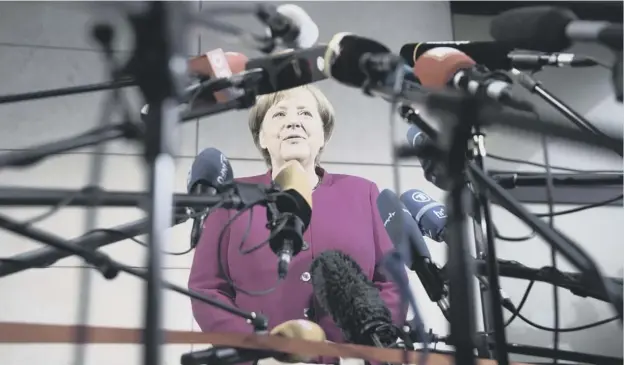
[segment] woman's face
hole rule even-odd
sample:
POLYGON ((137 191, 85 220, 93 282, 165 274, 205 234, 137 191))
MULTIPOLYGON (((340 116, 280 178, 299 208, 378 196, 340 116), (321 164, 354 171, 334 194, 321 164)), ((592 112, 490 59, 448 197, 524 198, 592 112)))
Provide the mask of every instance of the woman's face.
POLYGON ((299 88, 291 91, 284 98, 268 109, 262 123, 259 138, 260 147, 267 149, 273 162, 281 164, 291 160, 296 160, 305 165, 314 162, 324 144, 325 139, 322 119, 319 114, 317 102, 312 93, 305 89, 299 88))

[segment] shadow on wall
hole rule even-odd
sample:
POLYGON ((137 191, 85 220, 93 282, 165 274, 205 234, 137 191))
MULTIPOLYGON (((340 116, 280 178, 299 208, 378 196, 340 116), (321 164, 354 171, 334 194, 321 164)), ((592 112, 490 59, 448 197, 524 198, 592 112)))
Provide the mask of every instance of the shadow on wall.
MULTIPOLYGON (((559 349, 576 352, 616 357, 620 358, 624 350, 622 330, 618 320, 597 327, 580 331, 560 334, 559 349)), ((606 319, 605 312, 612 313, 614 311, 602 310, 597 310, 596 306, 601 306, 606 304, 584 298, 580 298, 572 302, 560 301, 560 307, 569 306, 566 311, 570 313, 564 317, 560 324, 560 328, 569 328, 582 326, 606 319), (571 321, 565 321, 565 317, 575 319, 571 321)), ((520 327, 511 327, 508 331, 508 341, 512 343, 544 347, 552 347, 553 333, 536 329, 527 325, 520 327)), ((553 323, 538 323, 550 327, 553 323)), ((520 361, 532 361, 526 356, 520 361)), ((543 358, 532 358, 537 359, 543 360, 543 358)))

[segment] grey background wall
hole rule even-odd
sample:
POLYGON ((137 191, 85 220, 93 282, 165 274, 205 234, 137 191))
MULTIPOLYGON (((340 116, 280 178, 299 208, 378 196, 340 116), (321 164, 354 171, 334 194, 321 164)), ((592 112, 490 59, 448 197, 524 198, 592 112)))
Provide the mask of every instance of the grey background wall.
MULTIPOLYGON (((107 13, 92 14, 88 4, 35 2, 1 2, 0 12, 0 95, 84 84, 106 80, 103 58, 96 44, 89 38, 90 27, 99 19, 111 20, 118 27, 115 44, 116 56, 123 59, 128 57, 133 40, 127 23, 107 13)), ((311 2, 301 4, 317 22, 321 31, 320 42, 327 42, 336 32, 349 31, 375 39, 398 51, 402 44, 417 40, 450 40, 460 32, 477 29, 485 23, 470 20, 468 30, 457 31, 461 20, 456 17, 452 25, 448 1, 431 2, 311 2)), ((389 106, 383 101, 363 96, 357 91, 328 80, 319 83, 337 109, 338 123, 334 137, 324 156, 323 165, 331 172, 358 175, 375 181, 381 189, 395 187, 390 165, 389 106)), ((69 257, 46 269, 32 270, 0 279, 0 321, 75 323, 77 316, 79 275, 82 262, 69 257)), ((40 143, 69 137, 92 128, 102 111, 105 92, 0 106, 0 150, 12 151, 32 148, 40 143)), ((206 147, 217 147, 230 157, 237 177, 265 172, 265 168, 247 132, 246 113, 241 110, 180 125, 175 176, 167 177, 175 180, 176 191, 183 192, 187 172, 195 155, 206 147)), ((138 279, 123 275, 113 281, 107 281, 95 274, 91 291, 90 324, 104 326, 139 327, 142 321, 143 285, 138 279)), ((556 225, 584 244, 586 249, 604 265, 606 274, 621 275, 621 250, 616 241, 622 209, 605 208, 558 219, 556 225)), ((0 171, 0 184, 36 187, 77 188, 86 184, 94 149, 85 149, 50 158, 31 168, 0 171)), ((106 173, 102 186, 108 189, 143 190, 146 184, 139 146, 130 143, 116 142, 108 145, 106 152, 106 173)), ((72 359, 72 345, 0 345, 0 362, 4 365, 19 365, 30 362, 66 363, 72 359)), ((600 353, 621 354, 621 329, 614 325, 563 337, 564 348, 600 353)), ((563 292, 563 325, 568 326, 592 321, 610 314, 607 306, 594 301, 575 298, 563 292)), ((581 168, 621 168, 621 161, 608 156, 570 150, 568 145, 553 147, 553 163, 581 168)), ((35 225, 67 239, 84 233, 84 209, 68 208, 35 225)), ((138 346, 93 345, 88 348, 88 364, 133 364, 141 359, 138 346)), ((527 243, 499 245, 500 256, 534 266, 548 265, 547 252, 543 243, 536 239, 527 243)), ((166 296, 166 328, 181 330, 198 330, 191 314, 188 298, 169 292, 166 296)), ((188 38, 189 56, 218 47, 257 56, 215 32, 193 29, 188 38)), ((526 316, 546 325, 551 321, 550 287, 538 284, 527 305, 526 316)), ((420 188, 440 200, 444 193, 425 181, 418 164, 404 163, 400 168, 399 189, 420 188)), ((139 267, 144 266, 145 248, 127 239, 103 250, 119 261, 139 267)), ((429 327, 439 334, 447 334, 447 324, 434 304, 430 303, 417 280, 412 275, 412 284, 429 327)), ((539 150, 532 139, 515 143, 513 149, 493 137, 492 148, 507 156, 539 160, 539 150)), ((167 256, 164 275, 169 281, 185 286, 192 256, 167 256)), ((140 209, 100 209, 98 227, 112 227, 143 217, 140 209)), ((1 231, 0 258, 41 247, 38 243, 1 231)), ((516 322, 509 328, 510 338, 518 342, 547 345, 551 337, 516 322)), ((172 228, 167 251, 184 251, 188 246, 189 225, 183 224, 172 228)), ((497 226, 508 235, 524 233, 525 228, 499 209, 495 209, 497 226)), ((24 220, 42 213, 44 209, 1 208, 2 213, 24 220)), ((191 350, 191 345, 166 346, 166 363, 179 363, 179 354, 191 350)), ((502 283, 514 300, 519 301, 525 284, 507 280, 502 283)), ((431 252, 438 262, 445 263, 445 246, 430 241, 431 252)), ((142 104, 137 89, 126 93, 137 113, 142 104)), ((401 141, 407 128, 402 124, 393 139, 401 141)), ((197 10, 209 6, 208 2, 195 1, 191 4, 197 10)), ((233 18, 234 23, 253 27, 248 20, 233 18)), ((609 117, 622 110, 613 105, 609 117)), ((539 211, 544 207, 530 207, 539 211)))

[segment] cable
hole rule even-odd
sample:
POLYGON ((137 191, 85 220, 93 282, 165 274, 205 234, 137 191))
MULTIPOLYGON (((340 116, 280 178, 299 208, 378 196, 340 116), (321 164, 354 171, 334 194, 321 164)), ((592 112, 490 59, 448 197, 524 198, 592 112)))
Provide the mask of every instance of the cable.
POLYGON ((566 328, 552 328, 540 325, 526 318, 522 314, 518 313, 518 317, 523 321, 531 326, 540 330, 551 332, 562 333, 567 333, 580 331, 597 327, 614 321, 620 318, 617 316, 605 319, 599 321, 584 325, 574 327, 566 328))
MULTIPOLYGON (((544 163, 546 167, 546 178, 547 182, 546 187, 546 194, 548 206, 548 222, 551 229, 554 229, 554 201, 553 197, 554 183, 551 170, 549 163, 549 158, 547 137, 544 133, 541 138, 544 158, 544 163)), ((552 286, 553 290, 554 319, 553 342, 553 349, 554 353, 558 353, 559 343, 559 339, 560 331, 559 333, 560 321, 558 286, 553 284, 552 286)), ((557 265, 556 252, 555 248, 551 244, 551 264, 554 270, 557 270, 557 265)), ((553 356, 553 364, 558 364, 558 359, 553 356)), ((521 316, 519 312, 517 316, 521 316)))
POLYGON ((32 225, 40 222, 44 220, 49 218, 68 205, 75 199, 79 196, 84 189, 74 194, 69 195, 69 196, 53 207, 49 210, 41 214, 31 218, 26 221, 20 224, 27 225, 32 225))
MULTIPOLYGON (((274 291, 279 285, 281 280, 279 278, 274 286, 264 290, 258 291, 248 291, 236 285, 226 270, 223 262, 221 252, 222 254, 223 239, 233 223, 248 210, 253 210, 254 205, 259 204, 258 203, 251 204, 236 212, 228 221, 220 231, 217 246, 217 259, 219 270, 223 275, 227 283, 236 290, 247 295, 254 296, 260 296, 268 294, 274 291)), ((282 223, 278 227, 275 231, 270 234, 266 241, 269 242, 274 236, 286 223, 287 219, 283 219, 282 223)), ((245 238, 247 237, 251 228, 251 218, 250 218, 247 225, 245 234, 242 236, 245 238)), ((255 251, 260 246, 264 244, 264 242, 252 248, 251 252, 255 251)), ((243 242, 239 247, 239 253, 241 249, 243 242)), ((282 195, 290 197, 287 193, 282 195)), ((274 197, 281 195, 277 193, 274 197)))
POLYGON ((533 231, 527 235, 526 236, 514 237, 502 236, 504 235, 500 234, 496 226, 494 224, 493 228, 494 228, 495 237, 501 240, 511 242, 520 242, 527 241, 535 237, 537 232, 533 231))
POLYGON ((604 68, 610 71, 612 68, 613 67, 604 62, 594 57, 588 56, 582 56, 596 63, 597 66, 604 68))
POLYGON ((619 196, 600 202, 590 204, 575 208, 560 211, 551 213, 543 213, 535 214, 536 216, 541 217, 559 216, 563 215, 570 214, 586 210, 599 207, 604 206, 622 199, 624 198, 624 195, 619 195, 619 196))
MULTIPOLYGON (((488 157, 496 160, 500 160, 500 161, 513 163, 526 165, 544 168, 547 167, 543 164, 528 161, 520 160, 512 158, 500 156, 488 153, 488 157)), ((596 173, 622 173, 622 170, 583 170, 570 168, 566 167, 556 166, 553 165, 549 167, 553 170, 559 170, 572 172, 587 173, 591 174, 596 173)))

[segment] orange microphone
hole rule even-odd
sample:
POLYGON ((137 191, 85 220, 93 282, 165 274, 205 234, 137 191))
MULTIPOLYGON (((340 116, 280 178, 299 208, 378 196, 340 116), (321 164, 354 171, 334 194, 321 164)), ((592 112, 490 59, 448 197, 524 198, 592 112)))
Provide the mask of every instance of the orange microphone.
POLYGON ((437 47, 426 51, 415 60, 413 68, 415 74, 419 79, 422 85, 429 88, 438 90, 450 86, 472 95, 484 96, 511 107, 532 112, 533 108, 531 103, 516 98, 512 95, 511 86, 512 81, 507 75, 500 72, 490 72, 484 67, 480 66, 469 56, 455 48, 447 47, 437 47))

